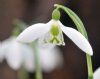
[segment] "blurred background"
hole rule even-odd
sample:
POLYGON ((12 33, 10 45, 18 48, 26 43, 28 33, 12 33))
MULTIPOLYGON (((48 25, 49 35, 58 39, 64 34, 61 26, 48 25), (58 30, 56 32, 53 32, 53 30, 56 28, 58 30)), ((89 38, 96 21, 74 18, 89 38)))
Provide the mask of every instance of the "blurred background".
MULTIPOLYGON (((93 70, 96 70, 100 65, 100 55, 99 51, 100 47, 100 10, 100 1, 98 0, 0 0, 0 41, 2 41, 8 38, 11 34, 14 27, 13 23, 12 23, 14 19, 19 19, 28 24, 29 25, 36 23, 42 22, 46 23, 47 22, 51 19, 51 15, 52 11, 54 8, 53 6, 55 3, 62 4, 69 7, 70 8, 77 13, 82 20, 85 26, 88 33, 89 39, 90 42, 93 48, 94 54, 92 57, 93 63, 93 70)), ((73 42, 68 39, 70 38, 65 37, 66 46, 62 47, 60 47, 61 49, 64 60, 64 64, 62 68, 56 69, 51 72, 47 73, 43 72, 43 78, 46 79, 87 79, 87 67, 85 53, 84 53, 72 43, 73 42)), ((18 72, 20 71, 16 71, 10 68, 6 62, 4 60, 2 64, 0 64, 0 79, 18 79, 18 72)), ((61 20, 64 25, 75 28, 74 24, 73 23, 67 15, 62 11, 61 10, 62 17, 61 15, 61 20)), ((35 79, 34 77, 34 73, 29 73, 30 79, 35 79)))

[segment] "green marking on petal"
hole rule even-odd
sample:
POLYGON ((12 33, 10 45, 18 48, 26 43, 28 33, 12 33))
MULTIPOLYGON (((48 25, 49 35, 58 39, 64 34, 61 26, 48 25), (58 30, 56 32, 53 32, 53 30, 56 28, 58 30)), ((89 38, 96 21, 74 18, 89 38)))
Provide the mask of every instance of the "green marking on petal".
POLYGON ((59 34, 60 29, 59 28, 57 24, 54 24, 51 29, 50 31, 53 36, 58 36, 59 34))
POLYGON ((58 39, 55 37, 54 37, 48 42, 52 43, 56 43, 59 44, 60 43, 59 39, 58 39))

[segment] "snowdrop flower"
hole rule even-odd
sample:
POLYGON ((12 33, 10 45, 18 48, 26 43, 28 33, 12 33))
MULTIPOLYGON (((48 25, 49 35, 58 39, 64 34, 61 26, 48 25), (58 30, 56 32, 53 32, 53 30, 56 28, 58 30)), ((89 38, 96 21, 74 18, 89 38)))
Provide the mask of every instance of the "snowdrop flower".
MULTIPOLYGON (((0 53, 0 61, 4 59, 6 59, 6 60, 8 64, 12 69, 16 70, 23 66, 24 66, 25 69, 30 72, 34 72, 35 70, 35 62, 34 53, 37 53, 35 52, 34 51, 34 47, 33 49, 29 46, 28 45, 16 42, 15 37, 10 37, 9 39, 5 40, 2 44, 2 49, 0 53)), ((62 56, 58 48, 56 47, 52 49, 53 48, 48 48, 42 49, 45 48, 40 45, 39 46, 39 56, 41 68, 44 72, 49 72, 56 68, 61 66, 63 62, 62 56)))
POLYGON ((8 64, 12 69, 17 70, 23 65, 25 68, 25 69, 29 71, 29 72, 34 71, 35 68, 34 68, 33 53, 33 49, 27 45, 26 44, 22 44, 15 41, 16 38, 15 37, 11 37, 2 42, 2 45, 0 55, 0 59, 3 59, 1 60, 5 59, 6 59, 6 60, 8 64))
POLYGON ((52 19, 47 23, 39 23, 32 25, 26 29, 18 36, 17 41, 24 42, 24 43, 28 43, 32 42, 37 39, 42 39, 40 38, 44 36, 43 41, 45 43, 50 43, 58 45, 65 45, 63 35, 63 33, 71 39, 80 49, 87 53, 91 55, 93 55, 92 47, 91 46, 89 42, 81 33, 74 29, 70 27, 65 26, 61 23, 59 19, 60 19, 60 11, 59 13, 58 9, 55 9, 52 14, 52 19))
POLYGON ((95 71, 93 77, 94 75, 94 79, 100 79, 100 67, 95 71))

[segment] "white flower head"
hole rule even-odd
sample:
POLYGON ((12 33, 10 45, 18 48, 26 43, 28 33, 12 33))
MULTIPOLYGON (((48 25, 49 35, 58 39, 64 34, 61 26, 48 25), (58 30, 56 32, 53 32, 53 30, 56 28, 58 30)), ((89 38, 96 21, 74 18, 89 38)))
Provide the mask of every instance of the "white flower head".
POLYGON ((8 64, 12 69, 17 70, 21 68, 23 65, 25 69, 30 72, 34 71, 35 68, 33 64, 34 64, 33 57, 34 59, 33 54, 33 49, 29 46, 28 45, 19 43, 14 40, 17 38, 13 37, 11 37, 2 42, 1 50, 0 55, 0 61, 4 59, 6 59, 6 60, 8 64))
POLYGON ((100 79, 100 66, 94 73, 94 75, 93 73, 94 79, 100 79))
POLYGON ((74 29, 70 27, 64 26, 59 20, 60 16, 60 12, 58 10, 54 10, 52 16, 53 19, 51 20, 47 23, 39 23, 32 25, 26 29, 18 36, 17 41, 24 42, 24 43, 28 43, 32 42, 37 39, 38 39, 40 40, 42 36, 42 41, 45 43, 49 43, 59 45, 65 45, 63 35, 63 33, 71 39, 80 49, 88 54, 93 55, 93 51, 91 46, 89 42, 81 33, 74 29))

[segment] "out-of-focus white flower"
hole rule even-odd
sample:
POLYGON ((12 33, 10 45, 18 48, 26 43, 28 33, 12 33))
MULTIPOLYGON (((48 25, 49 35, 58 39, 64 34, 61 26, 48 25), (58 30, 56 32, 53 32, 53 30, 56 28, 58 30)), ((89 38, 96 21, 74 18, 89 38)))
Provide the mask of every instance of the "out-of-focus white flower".
POLYGON ((94 79, 100 79, 100 67, 95 71, 93 77, 94 75, 94 79))
POLYGON ((15 41, 16 38, 15 37, 11 37, 6 40, 2 42, 2 47, 0 48, 2 48, 0 53, 0 57, 3 59, 7 59, 6 60, 9 66, 15 70, 19 69, 22 65, 22 63, 24 67, 29 71, 34 71, 35 67, 34 69, 34 58, 33 60, 34 56, 33 58, 33 52, 32 48, 25 44, 22 44, 15 41))
POLYGON ((17 40, 21 42, 28 43, 29 43, 37 39, 41 39, 42 36, 44 36, 44 38, 42 38, 44 43, 50 43, 58 45, 65 45, 63 37, 63 33, 61 32, 64 32, 66 36, 68 36, 80 49, 87 53, 91 55, 93 55, 93 51, 91 46, 89 42, 81 33, 74 29, 69 27, 64 26, 59 20, 55 20, 53 19, 51 20, 47 23, 38 23, 31 26, 26 29, 18 36, 17 40))
MULTIPOLYGON (((3 41, 2 45, 2 49, 0 53, 0 61, 3 61, 1 60, 6 59, 7 62, 9 66, 15 70, 19 69, 22 65, 26 68, 24 69, 26 69, 31 72, 35 71, 35 62, 34 53, 37 53, 33 51, 35 50, 33 49, 29 46, 28 45, 16 42, 15 37, 10 37, 10 38, 4 41, 3 41)), ((62 65, 63 61, 62 56, 58 48, 54 47, 56 48, 52 48, 54 49, 48 47, 48 48, 41 47, 41 46, 40 44, 38 48, 39 50, 40 64, 43 71, 48 72, 49 72, 58 67, 62 65)))

